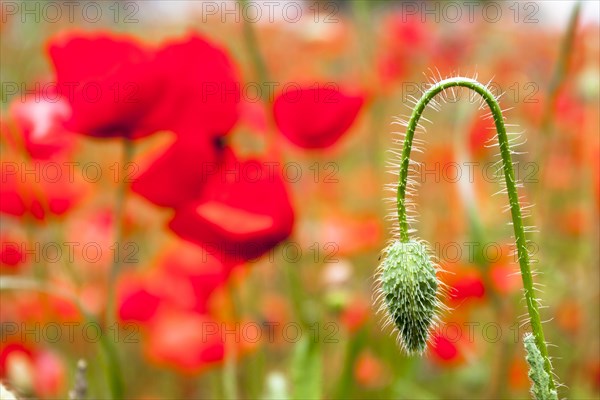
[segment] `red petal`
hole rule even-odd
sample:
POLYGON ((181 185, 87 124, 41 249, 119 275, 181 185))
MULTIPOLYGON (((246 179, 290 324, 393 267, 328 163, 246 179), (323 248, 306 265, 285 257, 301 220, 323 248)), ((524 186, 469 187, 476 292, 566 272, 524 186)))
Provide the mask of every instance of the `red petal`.
POLYGON ((309 149, 324 148, 331 146, 350 128, 357 116, 364 102, 364 98, 359 96, 350 96, 333 88, 324 87, 301 89, 296 88, 287 91, 275 99, 274 106, 274 112, 275 120, 281 132, 293 143, 300 147, 309 149))

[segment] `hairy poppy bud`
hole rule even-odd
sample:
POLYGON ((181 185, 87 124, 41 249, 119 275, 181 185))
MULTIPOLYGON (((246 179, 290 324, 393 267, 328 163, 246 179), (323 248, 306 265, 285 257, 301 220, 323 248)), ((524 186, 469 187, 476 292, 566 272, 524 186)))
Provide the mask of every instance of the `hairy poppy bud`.
POLYGON ((426 346, 430 328, 435 319, 440 306, 437 294, 439 285, 434 265, 430 258, 426 247, 423 243, 412 240, 405 242, 397 240, 386 248, 383 260, 380 269, 380 288, 388 315, 399 332, 399 340, 403 348, 409 353, 422 353, 426 346))

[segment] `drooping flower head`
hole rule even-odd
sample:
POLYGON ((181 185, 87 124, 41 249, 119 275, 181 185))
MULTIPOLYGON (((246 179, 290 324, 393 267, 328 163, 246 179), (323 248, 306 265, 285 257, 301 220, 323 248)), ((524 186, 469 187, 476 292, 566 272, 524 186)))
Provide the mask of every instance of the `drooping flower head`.
POLYGON ((437 313, 442 307, 438 297, 438 289, 441 285, 436 276, 436 269, 423 242, 412 240, 405 242, 396 239, 385 250, 380 269, 379 281, 382 300, 382 308, 387 310, 389 319, 388 323, 392 323, 398 331, 398 339, 400 344, 409 354, 416 353, 422 353, 426 347, 430 330, 436 319, 437 313))

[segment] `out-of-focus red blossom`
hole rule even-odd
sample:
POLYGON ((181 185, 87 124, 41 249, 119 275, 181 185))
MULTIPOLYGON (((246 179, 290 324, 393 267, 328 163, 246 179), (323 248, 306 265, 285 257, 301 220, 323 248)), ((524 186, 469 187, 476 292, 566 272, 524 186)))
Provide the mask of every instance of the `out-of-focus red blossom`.
POLYGON ((291 234, 294 220, 294 213, 283 180, 278 171, 256 160, 239 161, 230 149, 225 149, 225 159, 221 164, 206 172, 207 183, 200 197, 195 201, 177 209, 174 217, 168 225, 180 237, 236 260, 252 259, 258 257, 291 234))
POLYGON ((223 360, 225 352, 225 345, 221 339, 220 324, 208 316, 190 312, 179 312, 171 310, 159 313, 153 326, 149 333, 148 340, 144 341, 144 352, 155 363, 176 369, 184 373, 196 373, 201 371, 213 364, 223 360))
POLYGON ((495 136, 495 126, 493 120, 484 118, 482 116, 478 115, 474 120, 468 135, 469 149, 472 157, 476 159, 483 159, 493 154, 493 149, 486 147, 486 145, 490 145, 495 136))
POLYGON ((455 269, 451 269, 454 274, 447 274, 446 283, 449 287, 449 296, 452 301, 457 303, 461 303, 466 300, 473 299, 480 299, 484 297, 485 293, 485 287, 480 273, 477 269, 461 266, 455 269))
POLYGON ((151 292, 147 289, 144 281, 137 277, 133 277, 123 276, 119 285, 119 308, 118 310, 119 318, 124 321, 141 322, 149 322, 156 312, 159 306, 161 299, 157 294, 151 292))
POLYGON ((273 110, 276 123, 280 131, 294 144, 304 149, 320 149, 329 147, 338 141, 341 137, 352 125, 365 101, 363 95, 353 95, 342 91, 337 88, 324 85, 317 88, 294 88, 281 93, 274 101, 273 110))
POLYGON ((144 352, 151 361, 159 365, 169 367, 185 373, 197 373, 214 364, 223 360, 225 345, 221 330, 225 323, 215 317, 211 305, 211 297, 216 290, 224 285, 234 265, 225 263, 198 246, 183 241, 159 257, 157 268, 143 273, 133 273, 122 276, 118 288, 119 318, 124 321, 140 323, 145 328, 144 352))
POLYGON ((489 270, 489 274, 491 282, 495 291, 500 294, 507 294, 519 291, 522 287, 521 277, 518 270, 518 266, 503 258, 503 259, 490 265, 489 270))
POLYGON ((438 364, 447 365, 456 365, 462 363, 464 359, 463 355, 457 345, 458 341, 451 340, 439 332, 433 332, 428 347, 432 356, 431 359, 438 364))
POLYGON ((67 125, 73 131, 96 137, 126 137, 132 139, 140 138, 161 130, 170 130, 180 136, 191 135, 204 137, 208 144, 213 138, 226 134, 237 121, 240 88, 232 65, 224 51, 214 46, 196 34, 190 34, 186 38, 167 42, 158 48, 152 48, 129 36, 106 33, 87 33, 75 32, 57 36, 49 42, 49 52, 54 64, 58 86, 62 95, 68 99, 73 111, 67 125))
POLYGON ((116 137, 139 138, 153 133, 160 128, 160 121, 155 118, 161 116, 158 110, 159 102, 166 85, 153 61, 156 53, 133 37, 108 33, 69 32, 53 37, 48 44, 48 51, 54 65, 59 92, 69 101, 73 112, 66 126, 72 131, 95 137, 116 137))
POLYGON ((336 255, 345 256, 356 254, 362 251, 370 250, 380 245, 383 229, 379 218, 374 216, 353 216, 332 212, 322 218, 316 222, 319 226, 315 233, 311 226, 306 229, 300 229, 299 234, 302 242, 309 246, 316 241, 320 243, 335 243, 337 247, 335 250, 336 255))
POLYGON ((384 23, 382 53, 379 57, 378 64, 379 73, 384 87, 388 84, 398 80, 410 73, 416 60, 424 54, 423 48, 429 45, 431 38, 431 34, 426 25, 422 23, 418 17, 403 13, 391 15, 384 23))
MULTIPOLYGON (((91 254, 89 256, 80 251, 76 251, 74 255, 74 262, 95 269, 103 270, 108 267, 114 258, 115 252, 113 247, 114 243, 114 214, 112 210, 108 208, 102 208, 97 210, 93 210, 78 218, 70 220, 65 229, 69 240, 78 243, 94 243, 96 247, 100 249, 98 256, 91 254)), ((126 249, 120 249, 123 251, 122 256, 124 260, 129 254, 126 249)))
POLYGON ((45 350, 40 350, 34 359, 35 382, 34 383, 35 392, 42 397, 54 397, 64 392, 66 377, 66 370, 64 362, 56 353, 45 350))
POLYGON ((381 360, 368 351, 363 351, 358 357, 355 363, 354 370, 354 376, 356 381, 362 386, 368 388, 375 388, 381 386, 384 380, 385 372, 385 368, 381 360))
POLYGON ((118 292, 119 315, 122 320, 152 324, 154 317, 159 309, 174 309, 204 314, 209 312, 209 298, 216 289, 225 284, 230 272, 234 265, 225 263, 212 255, 206 250, 190 243, 182 242, 161 256, 157 263, 159 267, 144 274, 137 273, 124 275, 119 283, 118 292))
POLYGON ((267 113, 263 104, 245 99, 241 104, 240 117, 240 123, 248 127, 255 133, 264 134, 268 128, 268 118, 267 113))
POLYGON ((582 126, 584 125, 585 117, 585 109, 581 101, 572 95, 573 90, 562 90, 556 99, 554 115, 558 126, 564 129, 575 132, 582 126))
POLYGON ((51 397, 55 397, 63 393, 65 389, 66 371, 64 361, 55 353, 45 349, 33 347, 23 343, 10 341, 12 342, 4 342, 0 344, 0 377, 4 379, 8 377, 14 378, 13 374, 17 374, 22 381, 20 382, 30 386, 22 389, 31 390, 37 395, 43 398, 51 397), (25 374, 30 376, 23 376, 25 374))
POLYGON ((62 322, 76 322, 81 320, 82 316, 77 307, 71 300, 55 295, 47 294, 29 293, 23 294, 18 297, 2 299, 4 303, 14 309, 14 319, 25 323, 62 322))
POLYGON ((345 307, 340 317, 342 323, 350 333, 355 333, 367 322, 371 314, 371 306, 370 302, 361 297, 356 296, 345 307))
POLYGON ((138 177, 132 182, 131 189, 158 206, 177 208, 197 198, 202 191, 206 182, 206 174, 205 167, 214 166, 220 158, 220 150, 217 144, 208 140, 206 135, 199 132, 195 135, 190 135, 179 138, 138 177))
POLYGON ((556 320, 558 325, 565 331, 569 333, 574 334, 578 332, 582 324, 583 316, 582 306, 573 300, 564 300, 558 307, 556 314, 556 320))
POLYGON ((234 66, 226 52, 210 43, 198 35, 193 33, 184 38, 164 43, 157 52, 156 64, 168 83, 168 88, 160 95, 167 112, 162 118, 167 122, 163 129, 172 130, 179 136, 193 135, 206 137, 211 140, 227 134, 238 120, 240 111, 240 86, 234 66))
POLYGON ((240 88, 234 68, 226 53, 196 35, 191 35, 184 40, 166 43, 158 52, 156 62, 162 74, 169 79, 169 88, 161 94, 163 119, 168 122, 162 128, 175 132, 177 139, 156 161, 133 182, 131 189, 159 206, 176 208, 197 198, 203 188, 206 178, 203 166, 215 164, 220 159, 222 147, 219 142, 223 136, 227 135, 239 118, 240 88))
MULTIPOLYGON (((592 170, 591 178, 593 182, 592 186, 593 186, 596 197, 597 207, 600 212, 600 168, 593 168, 592 170)), ((596 147, 592 152, 592 161, 591 159, 592 165, 600 166, 600 147, 596 147)))
POLYGON ((545 170, 540 171, 545 185, 550 189, 557 190, 561 190, 565 191, 573 188, 576 182, 573 175, 577 173, 571 158, 568 154, 562 153, 549 153, 547 165, 545 170))
POLYGON ((2 135, 15 151, 25 150, 31 158, 45 160, 52 158, 71 149, 75 143, 76 136, 63 127, 70 116, 71 110, 68 102, 57 94, 50 91, 41 93, 27 96, 24 100, 17 98, 11 103, 9 111, 10 120, 2 122, 0 130, 2 135))
POLYGON ((586 372, 595 390, 600 390, 600 359, 596 358, 588 362, 586 366, 586 372))
POLYGON ((1 179, 0 192, 0 212, 19 217, 29 215, 38 220, 43 220, 49 215, 60 216, 64 214, 78 203, 85 193, 85 186, 78 174, 71 174, 62 170, 58 163, 50 161, 34 161, 30 164, 15 162, 15 172, 4 169, 1 179), (33 171, 26 175, 24 171, 33 171))
POLYGON ((515 357, 510 364, 508 371, 508 383, 511 388, 515 390, 519 390, 527 388, 530 386, 528 375, 528 370, 529 368, 526 361, 525 362, 525 357, 520 355, 519 357, 515 357))
POLYGON ((10 236, 2 235, 0 237, 0 271, 5 272, 12 271, 16 271, 25 263, 27 258, 25 253, 24 242, 15 239, 10 236))

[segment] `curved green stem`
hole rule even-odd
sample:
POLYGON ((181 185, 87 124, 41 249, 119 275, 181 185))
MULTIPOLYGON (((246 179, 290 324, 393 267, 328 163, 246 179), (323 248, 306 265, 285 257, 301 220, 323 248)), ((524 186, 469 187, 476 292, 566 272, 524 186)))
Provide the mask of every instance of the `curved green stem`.
POLYGON ((533 287, 533 281, 525 233, 513 167, 510 147, 500 106, 495 97, 486 86, 472 79, 460 77, 456 77, 443 80, 435 84, 425 92, 414 108, 408 124, 401 157, 401 165, 397 195, 397 205, 400 234, 400 238, 404 243, 409 241, 408 227, 405 197, 406 193, 410 156, 414 134, 421 116, 429 102, 439 93, 449 88, 456 87, 466 87, 481 95, 489 107, 494 119, 498 138, 511 214, 512 218, 520 268, 530 320, 532 331, 537 345, 544 359, 545 368, 550 376, 550 388, 555 388, 538 306, 533 287))

